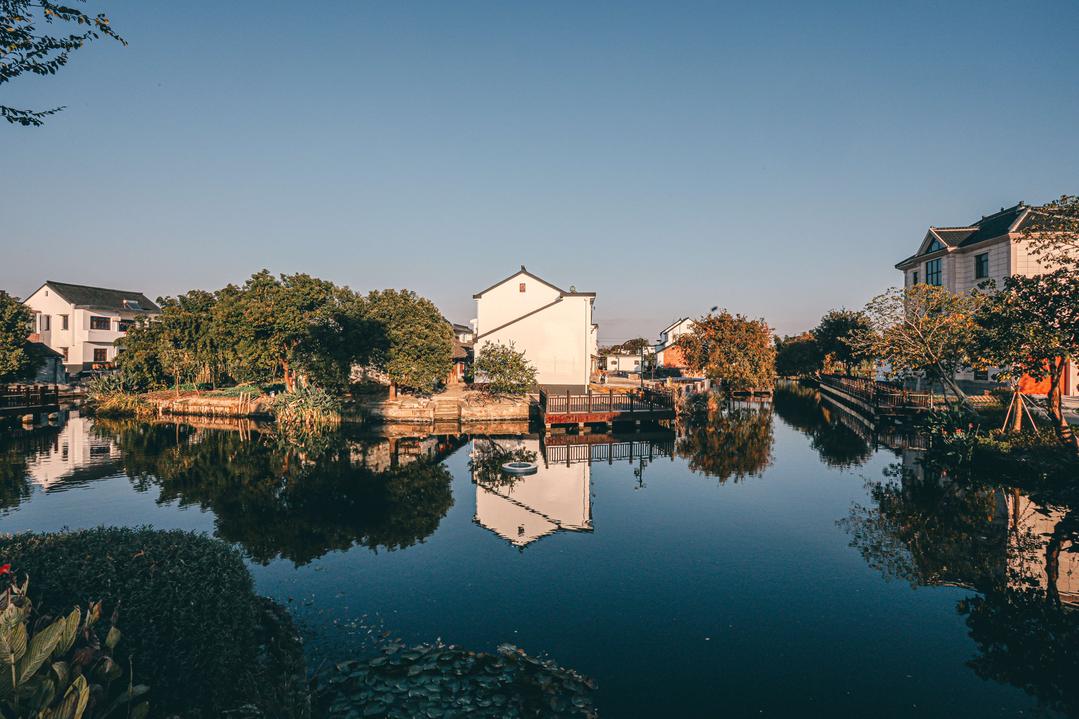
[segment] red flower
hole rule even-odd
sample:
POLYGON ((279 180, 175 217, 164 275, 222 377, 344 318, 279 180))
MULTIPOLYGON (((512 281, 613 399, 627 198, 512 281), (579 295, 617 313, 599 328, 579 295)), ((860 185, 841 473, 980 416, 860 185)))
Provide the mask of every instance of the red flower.
POLYGON ((7 563, 0 566, 0 576, 6 575, 11 573, 11 563, 7 563))

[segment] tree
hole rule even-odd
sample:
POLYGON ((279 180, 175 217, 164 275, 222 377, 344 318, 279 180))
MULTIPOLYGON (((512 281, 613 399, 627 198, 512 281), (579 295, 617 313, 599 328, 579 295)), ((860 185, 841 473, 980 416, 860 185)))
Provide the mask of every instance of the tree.
MULTIPOLYGON (((983 366, 1002 367, 999 378, 1018 384, 1019 378, 1026 374, 1037 380, 1049 379, 1048 405, 1059 435, 1070 436, 1062 405, 1062 390, 1068 357, 1079 357, 1079 269, 1061 268, 1049 273, 1032 276, 1008 276, 1001 290, 988 296, 982 303, 976 316, 979 327, 980 348, 978 361, 983 366)), ((1015 429, 1021 425, 1022 397, 1016 390, 1013 407, 1016 418, 1015 429)))
POLYGON ((398 385, 421 391, 432 391, 447 377, 452 367, 453 335, 451 326, 431 301, 407 290, 386 290, 370 292, 367 298, 366 318, 380 328, 381 335, 367 355, 371 364, 388 375, 391 381, 391 397, 395 396, 398 385))
POLYGON ((776 351, 771 330, 763 319, 751 320, 742 315, 733 315, 725 310, 711 313, 696 320, 691 331, 679 337, 678 343, 689 366, 701 368, 705 375, 731 392, 751 390, 772 386, 776 378, 775 358, 776 351))
POLYGON ((805 332, 800 335, 781 338, 776 338, 776 373, 782 377, 803 377, 817 373, 822 370, 824 354, 817 340, 811 332, 805 332))
POLYGON ((971 354, 975 347, 975 313, 984 296, 977 294, 956 294, 937 286, 919 284, 903 289, 893 288, 869 301, 864 311, 869 327, 855 333, 848 339, 853 349, 862 355, 879 358, 891 376, 925 373, 942 385, 946 394, 950 391, 961 405, 970 410, 972 405, 955 380, 955 373, 976 363, 971 354))
MULTIPOLYGON (((125 45, 125 41, 111 27, 109 19, 102 13, 92 17, 72 7, 52 3, 48 0, 0 0, 0 85, 27 73, 44 76, 53 75, 68 62, 71 53, 102 36, 109 37, 125 45), (37 32, 37 27, 43 22, 50 25, 57 22, 73 24, 87 28, 83 31, 60 36, 37 32)), ((10 123, 26 126, 41 126, 45 118, 60 111, 63 107, 35 111, 0 105, 0 115, 10 123)))
POLYGON ((518 351, 512 341, 507 346, 486 341, 481 347, 474 364, 476 375, 484 379, 490 393, 521 396, 530 390, 536 383, 537 369, 526 359, 524 351, 518 351))
POLYGON ((43 358, 32 351, 27 340, 33 329, 33 314, 30 309, 13 297, 0 289, 0 381, 7 381, 27 379, 33 376, 39 367, 43 358))
POLYGON ((1064 267, 1079 268, 1079 196, 1062 195, 1059 199, 1038 207, 1031 208, 1030 216, 1020 234, 1020 241, 1028 243, 1032 254, 1051 268, 1064 267))
POLYGON ((841 364, 845 372, 850 373, 854 364, 863 357, 850 345, 850 337, 869 328, 869 323, 863 312, 842 308, 837 310, 833 310, 824 315, 812 334, 817 342, 823 357, 841 364))

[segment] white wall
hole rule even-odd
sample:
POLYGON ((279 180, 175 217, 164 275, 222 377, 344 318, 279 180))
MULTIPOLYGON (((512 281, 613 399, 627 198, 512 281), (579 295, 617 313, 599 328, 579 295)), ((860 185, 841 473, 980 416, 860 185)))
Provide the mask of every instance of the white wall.
POLYGON ((477 301, 477 325, 476 356, 480 356, 484 344, 489 341, 495 344, 514 345, 537 368, 537 381, 542 384, 588 385, 591 373, 591 360, 597 342, 592 323, 592 298, 585 296, 560 296, 559 292, 523 274, 519 274, 484 294, 477 301), (521 282, 525 282, 525 293, 518 290, 521 282))

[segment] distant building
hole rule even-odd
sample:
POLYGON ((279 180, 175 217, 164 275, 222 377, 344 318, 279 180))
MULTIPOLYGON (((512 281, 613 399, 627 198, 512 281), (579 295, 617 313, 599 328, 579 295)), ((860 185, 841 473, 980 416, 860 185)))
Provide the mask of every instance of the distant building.
POLYGON ((160 314, 160 308, 140 292, 110 289, 47 281, 23 302, 34 312, 34 331, 30 340, 40 342, 62 355, 65 369, 69 373, 77 373, 95 367, 106 367, 116 359, 117 350, 115 343, 138 318, 160 314))
POLYGON ((474 343, 475 333, 471 326, 457 323, 451 323, 456 340, 465 346, 470 346, 474 343))
MULTIPOLYGON (((642 358, 641 353, 613 353, 601 356, 600 361, 602 368, 609 372, 619 372, 638 373, 642 371, 642 358)), ((647 348, 645 353, 646 363, 652 352, 652 348, 647 348)))
POLYGON ((597 337, 598 327, 592 322, 595 293, 564 290, 529 272, 522 265, 520 270, 475 295, 477 306, 475 353, 478 359, 486 342, 506 345, 513 344, 537 370, 537 381, 541 386, 583 390, 588 386, 598 355, 597 337))
POLYGON ((671 369, 690 369, 681 348, 677 343, 679 337, 692 331, 694 326, 694 320, 687 318, 682 318, 670 324, 659 333, 659 342, 655 347, 656 366, 671 369))
MULTIPOLYGON (((903 273, 904 286, 909 287, 920 283, 939 286, 956 293, 968 292, 988 280, 994 280, 999 285, 1010 275, 1030 276, 1043 273, 1049 269, 1031 254, 1026 244, 1021 241, 1021 234, 1029 222, 1032 208, 1021 202, 1014 206, 1007 208, 964 226, 930 227, 914 254, 894 266, 903 273)), ((1079 394, 1079 376, 1074 360, 1065 369, 1064 393, 1069 395, 1079 394)), ((957 379, 972 382, 985 382, 991 379, 994 371, 972 372, 957 373, 957 379)), ((1037 394, 1047 392, 1048 380, 1042 386, 1027 380, 1023 386, 1024 391, 1037 394)))

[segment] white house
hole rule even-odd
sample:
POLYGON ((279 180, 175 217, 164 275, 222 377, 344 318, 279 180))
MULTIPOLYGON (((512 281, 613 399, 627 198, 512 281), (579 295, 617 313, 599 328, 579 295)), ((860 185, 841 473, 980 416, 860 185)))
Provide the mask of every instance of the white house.
POLYGON ((654 349, 657 367, 688 369, 682 350, 677 344, 678 338, 692 331, 695 323, 691 318, 681 318, 670 324, 659 333, 659 342, 654 349))
POLYGON ((529 272, 522 265, 519 271, 474 295, 477 304, 475 351, 477 359, 481 356, 484 344, 488 342, 506 345, 513 344, 537 370, 537 382, 543 386, 582 390, 588 386, 598 351, 598 326, 593 323, 593 306, 596 295, 591 292, 566 291, 529 272))
MULTIPOLYGON (((1033 209, 1021 202, 1014 206, 1007 208, 964 226, 930 227, 919 245, 916 253, 894 265, 902 273, 906 287, 921 283, 938 286, 959 293, 968 292, 988 280, 995 280, 998 286, 1009 275, 1031 276, 1045 272, 1049 269, 1030 253, 1028 246, 1020 238, 1033 209)), ((1073 360, 1065 370, 1064 393, 1070 395, 1079 394, 1079 374, 1073 360)), ((957 374, 959 380, 987 381, 993 372, 968 372, 957 374)))
MULTIPOLYGON (((600 361, 603 368, 610 372, 618 372, 639 373, 642 368, 642 358, 640 353, 611 353, 601 357, 600 361)), ((649 348, 646 356, 651 356, 651 348, 649 348)))
POLYGON ((63 355, 65 369, 70 373, 75 373, 114 361, 117 353, 116 341, 126 333, 128 327, 138 318, 160 314, 159 307, 140 292, 110 289, 47 281, 23 302, 34 312, 34 332, 31 337, 63 355))

